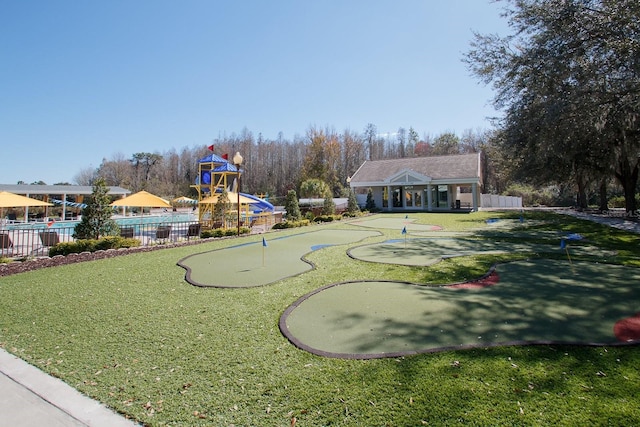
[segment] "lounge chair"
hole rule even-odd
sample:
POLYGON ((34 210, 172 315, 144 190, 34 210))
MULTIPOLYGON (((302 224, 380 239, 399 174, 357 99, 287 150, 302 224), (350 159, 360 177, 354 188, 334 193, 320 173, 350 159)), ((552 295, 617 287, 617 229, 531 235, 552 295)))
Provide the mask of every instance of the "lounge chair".
POLYGON ((12 253, 13 243, 10 238, 9 234, 3 233, 1 234, 0 235, 0 254, 5 255, 9 255, 12 253))
POLYGON ((120 229, 120 236, 124 238, 133 238, 135 233, 135 229, 132 227, 124 227, 120 229))
POLYGON ((158 226, 157 230, 156 231, 156 238, 157 240, 164 239, 168 239, 170 235, 171 231, 171 227, 170 225, 168 226, 158 226))
POLYGON ((59 243, 59 237, 56 231, 44 231, 38 233, 41 244, 39 247, 35 248, 32 252, 40 251, 44 252, 47 249, 59 243))
POLYGON ((46 247, 50 247, 54 246, 59 243, 59 237, 56 231, 45 231, 39 233, 39 236, 42 246, 46 247))
POLYGON ((200 223, 195 223, 197 224, 189 224, 186 236, 188 241, 190 237, 199 237, 200 235, 200 231, 201 227, 200 223))

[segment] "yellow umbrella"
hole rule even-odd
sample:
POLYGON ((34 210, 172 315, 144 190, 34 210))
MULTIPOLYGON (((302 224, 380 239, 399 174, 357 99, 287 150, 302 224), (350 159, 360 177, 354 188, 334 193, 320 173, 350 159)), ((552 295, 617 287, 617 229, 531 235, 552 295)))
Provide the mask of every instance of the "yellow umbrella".
MULTIPOLYGON (((219 196, 222 194, 215 194, 200 201, 200 203, 205 204, 214 204, 218 202, 219 196)), ((238 194, 234 192, 227 192, 227 198, 230 203, 238 203, 238 194)), ((259 202, 255 200, 242 195, 240 195, 240 204, 254 204, 259 202)))
POLYGON ((45 206, 53 206, 53 204, 39 200, 27 197, 13 193, 4 191, 0 191, 0 218, 4 218, 4 208, 13 207, 45 206))
POLYGON ((0 208, 11 207, 43 206, 53 206, 53 204, 39 200, 8 192, 4 191, 0 191, 0 208))
POLYGON ((141 207, 164 207, 168 208, 172 207, 170 203, 166 200, 145 191, 141 191, 126 197, 113 202, 110 206, 118 206, 141 207))

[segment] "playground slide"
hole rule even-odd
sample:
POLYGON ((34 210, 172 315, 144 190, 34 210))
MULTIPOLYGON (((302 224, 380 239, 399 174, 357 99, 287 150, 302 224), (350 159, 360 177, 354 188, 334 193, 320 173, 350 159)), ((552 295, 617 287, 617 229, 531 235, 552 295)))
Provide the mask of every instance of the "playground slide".
POLYGON ((274 206, 270 203, 265 200, 253 195, 244 193, 240 193, 241 195, 251 199, 257 201, 258 203, 251 204, 251 208, 252 208, 254 212, 257 211, 269 211, 273 212, 274 210, 274 206))

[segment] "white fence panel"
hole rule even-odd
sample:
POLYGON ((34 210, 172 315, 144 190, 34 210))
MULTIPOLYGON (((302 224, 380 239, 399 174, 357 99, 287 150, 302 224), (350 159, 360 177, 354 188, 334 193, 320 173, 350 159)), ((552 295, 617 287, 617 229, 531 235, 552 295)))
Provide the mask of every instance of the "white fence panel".
POLYGON ((481 194, 481 206, 484 208, 522 208, 522 198, 513 196, 501 196, 497 195, 481 194))

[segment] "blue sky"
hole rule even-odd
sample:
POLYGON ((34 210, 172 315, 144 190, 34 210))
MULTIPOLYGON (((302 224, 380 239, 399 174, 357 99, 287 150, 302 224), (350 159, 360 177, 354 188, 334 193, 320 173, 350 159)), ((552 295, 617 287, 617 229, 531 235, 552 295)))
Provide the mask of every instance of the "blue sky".
POLYGON ((312 126, 362 132, 368 123, 374 123, 380 133, 393 133, 400 127, 413 127, 421 136, 491 127, 486 118, 497 114, 489 104, 494 92, 470 75, 462 60, 474 32, 507 34, 506 21, 498 15, 502 6, 486 0, 318 0, 314 1, 116 0, 103 1, 61 0, 0 1, 0 143, 2 155, 0 183, 11 184, 20 181, 70 182, 81 169, 100 166, 101 160, 122 153, 127 159, 135 152, 152 152, 211 144, 214 137, 241 133, 243 127, 266 138, 276 138, 281 131, 287 140, 304 133, 312 126))

